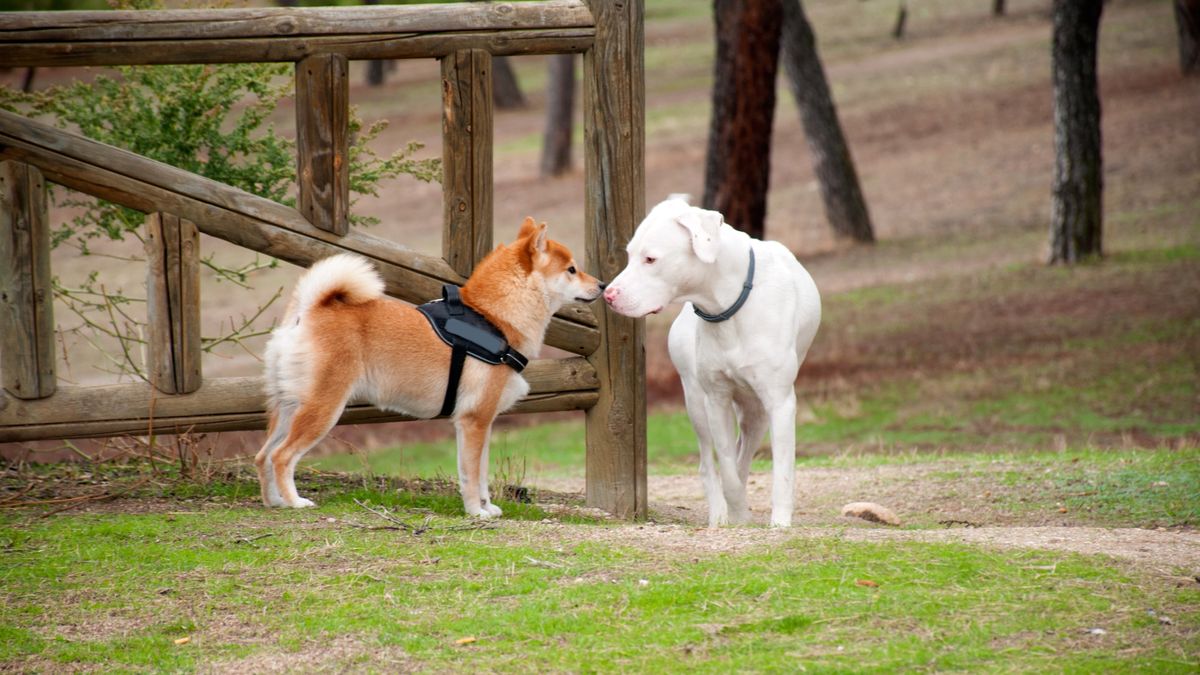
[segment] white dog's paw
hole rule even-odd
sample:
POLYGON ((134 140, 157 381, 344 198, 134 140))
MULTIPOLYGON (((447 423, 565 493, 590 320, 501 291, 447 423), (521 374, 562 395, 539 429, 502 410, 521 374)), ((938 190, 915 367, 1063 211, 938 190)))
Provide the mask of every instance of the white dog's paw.
POLYGON ((500 517, 503 515, 503 511, 497 506, 489 501, 483 504, 483 510, 487 513, 492 517, 500 517))
POLYGON ((712 528, 722 527, 729 524, 729 516, 727 508, 724 504, 720 504, 720 508, 710 508, 709 521, 709 527, 712 528))
POLYGON ((790 528, 792 524, 792 514, 789 512, 785 514, 781 514, 773 513, 770 522, 770 527, 775 528, 790 528))
POLYGON ((305 498, 297 497, 295 501, 286 505, 290 507, 298 509, 314 507, 316 506, 315 502, 305 498))
POLYGON ((268 507, 284 507, 286 504, 280 495, 276 493, 268 493, 263 500, 264 505, 268 507))
POLYGON ((743 525, 751 522, 752 518, 751 511, 747 508, 743 508, 739 509, 735 509, 729 516, 729 523, 736 525, 743 525))

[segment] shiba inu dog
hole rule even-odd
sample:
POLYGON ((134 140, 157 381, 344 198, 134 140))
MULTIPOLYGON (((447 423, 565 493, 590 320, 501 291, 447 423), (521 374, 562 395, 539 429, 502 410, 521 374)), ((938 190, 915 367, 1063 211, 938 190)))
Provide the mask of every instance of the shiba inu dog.
MULTIPOLYGON (((385 296, 383 280, 364 258, 341 253, 318 262, 299 279, 280 326, 273 333, 265 352, 269 418, 268 439, 255 458, 264 505, 300 508, 315 505, 298 494, 293 480, 296 463, 334 426, 350 398, 420 418, 432 418, 453 401, 451 417, 456 429, 460 487, 466 514, 483 518, 499 517, 502 511, 491 502, 488 486, 488 447, 493 420, 527 393, 530 386, 514 368, 466 357, 456 391, 447 393, 453 349, 437 335, 429 319, 417 309, 385 296)), ((546 225, 527 217, 514 243, 499 246, 481 261, 461 290, 461 302, 494 327, 511 348, 531 357, 540 351, 549 320, 569 300, 592 301, 600 295, 604 284, 579 269, 567 247, 546 237, 546 225)))

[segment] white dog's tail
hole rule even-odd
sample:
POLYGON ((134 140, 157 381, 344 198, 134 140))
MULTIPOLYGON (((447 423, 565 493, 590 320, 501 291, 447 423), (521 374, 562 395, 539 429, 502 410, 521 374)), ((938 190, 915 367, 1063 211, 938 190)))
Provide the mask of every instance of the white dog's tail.
POLYGON ((317 262, 301 277, 295 289, 286 315, 290 318, 307 312, 310 308, 336 301, 352 305, 364 303, 383 296, 384 284, 376 269, 364 258, 350 254, 338 254, 317 262))

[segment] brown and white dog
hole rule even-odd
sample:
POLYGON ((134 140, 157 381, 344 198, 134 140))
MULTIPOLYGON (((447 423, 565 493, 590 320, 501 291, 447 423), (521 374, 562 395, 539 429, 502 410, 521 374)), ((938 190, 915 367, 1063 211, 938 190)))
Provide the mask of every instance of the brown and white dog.
MULTIPOLYGON (((446 391, 452 349, 435 335, 427 319, 412 307, 384 296, 382 279, 365 259, 344 253, 317 262, 298 282, 280 326, 273 333, 266 350, 266 385, 269 398, 268 440, 255 458, 265 505, 304 508, 315 504, 297 494, 293 471, 300 458, 332 429, 350 398, 366 401, 378 407, 420 418, 437 417, 446 391)), ((510 345, 530 358, 539 353, 551 315, 570 300, 591 301, 600 295, 604 284, 579 269, 567 247, 546 238, 546 226, 527 217, 514 243, 496 247, 478 266, 461 290, 462 302, 481 313, 502 332, 510 345)), ((467 357, 459 385, 456 405, 452 417, 457 433, 459 481, 466 514, 483 518, 501 516, 501 510, 491 502, 488 486, 488 446, 493 420, 528 392, 529 386, 522 376, 506 365, 492 365, 467 357)))

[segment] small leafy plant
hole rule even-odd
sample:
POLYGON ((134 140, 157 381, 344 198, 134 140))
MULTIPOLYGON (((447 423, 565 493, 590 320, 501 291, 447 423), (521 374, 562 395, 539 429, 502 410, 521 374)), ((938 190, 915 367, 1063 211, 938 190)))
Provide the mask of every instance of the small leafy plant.
MULTIPOLYGON (((29 94, 0 89, 0 106, 34 116, 48 116, 58 127, 71 128, 94 140, 113 145, 286 205, 295 205, 289 192, 296 179, 295 140, 280 136, 267 120, 282 100, 291 95, 294 87, 290 64, 232 64, 140 67, 120 67, 92 79, 29 94)), ((103 352, 105 360, 119 373, 145 379, 143 359, 143 322, 127 311, 132 303, 144 303, 144 299, 104 287, 95 269, 76 287, 68 287, 55 278, 56 299, 78 321, 58 330, 76 335, 103 352)), ((351 110, 350 190, 353 196, 376 195, 379 184, 405 174, 427 182, 440 177, 440 160, 412 158, 422 146, 415 142, 388 157, 380 157, 368 147, 386 126, 386 122, 365 123, 351 110)), ((76 208, 80 213, 52 232, 52 246, 70 245, 84 257, 94 254, 88 244, 97 240, 121 241, 131 235, 140 241, 145 214, 114 203, 61 190, 54 192, 55 205, 76 208)), ((202 263, 216 279, 247 288, 253 273, 278 266, 278 261, 257 255, 250 261, 217 260, 210 254, 202 263)), ((218 336, 204 338, 205 351, 270 331, 260 322, 266 310, 282 293, 277 294, 218 336)), ((351 223, 364 227, 377 223, 378 219, 351 214, 351 223)), ((124 260, 142 261, 136 254, 124 260)))

